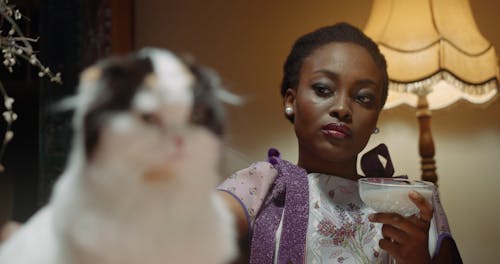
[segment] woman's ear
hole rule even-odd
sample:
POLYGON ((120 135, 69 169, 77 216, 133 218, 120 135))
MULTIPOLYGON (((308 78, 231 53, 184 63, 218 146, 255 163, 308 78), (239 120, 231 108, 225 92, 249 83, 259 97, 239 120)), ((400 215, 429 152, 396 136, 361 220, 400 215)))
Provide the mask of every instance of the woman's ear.
POLYGON ((294 89, 288 88, 283 98, 284 110, 285 115, 287 119, 293 123, 294 122, 295 108, 295 100, 296 90, 294 89))
POLYGON ((288 88, 283 98, 283 101, 285 109, 288 107, 291 107, 293 111, 294 109, 295 111, 295 100, 296 90, 291 88, 288 88))

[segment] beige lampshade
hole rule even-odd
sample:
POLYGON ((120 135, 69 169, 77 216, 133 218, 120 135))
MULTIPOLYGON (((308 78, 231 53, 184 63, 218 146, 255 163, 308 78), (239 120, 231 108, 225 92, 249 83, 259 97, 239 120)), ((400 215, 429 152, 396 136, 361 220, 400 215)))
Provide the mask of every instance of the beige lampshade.
POLYGON ((492 100, 498 94, 499 80, 499 73, 497 57, 494 47, 481 35, 474 20, 468 0, 374 0, 370 17, 364 31, 369 36, 377 42, 388 63, 388 70, 390 82, 390 92, 385 108, 390 108, 402 104, 408 104, 415 107, 417 103, 417 94, 426 94, 430 109, 438 109, 448 106, 461 99, 477 104, 482 104, 492 100))

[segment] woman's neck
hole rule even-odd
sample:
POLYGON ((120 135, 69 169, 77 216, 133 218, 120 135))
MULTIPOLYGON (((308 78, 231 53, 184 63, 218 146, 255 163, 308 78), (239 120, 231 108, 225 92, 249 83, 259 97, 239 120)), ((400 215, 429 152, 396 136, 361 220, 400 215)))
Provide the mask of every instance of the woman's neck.
POLYGON ((309 173, 319 173, 331 175, 351 180, 357 181, 361 177, 357 172, 356 159, 349 161, 333 162, 335 161, 327 161, 309 160, 301 158, 299 154, 299 160, 297 163, 297 165, 304 169, 309 173))

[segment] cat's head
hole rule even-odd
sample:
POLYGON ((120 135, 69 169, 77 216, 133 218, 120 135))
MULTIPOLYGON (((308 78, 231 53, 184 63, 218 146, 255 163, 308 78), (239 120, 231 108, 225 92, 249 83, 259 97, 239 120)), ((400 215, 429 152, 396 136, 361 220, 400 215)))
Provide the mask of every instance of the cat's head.
POLYGON ((128 56, 106 59, 89 68, 82 73, 79 88, 78 102, 74 123, 75 131, 81 138, 86 160, 91 161, 96 158, 114 160, 118 163, 123 162, 132 162, 139 167, 152 163, 156 158, 159 162, 167 156, 181 149, 180 144, 190 139, 192 131, 205 130, 217 138, 223 134, 224 120, 223 101, 229 101, 233 98, 223 89, 215 72, 190 60, 184 59, 169 51, 157 49, 146 49, 128 56))

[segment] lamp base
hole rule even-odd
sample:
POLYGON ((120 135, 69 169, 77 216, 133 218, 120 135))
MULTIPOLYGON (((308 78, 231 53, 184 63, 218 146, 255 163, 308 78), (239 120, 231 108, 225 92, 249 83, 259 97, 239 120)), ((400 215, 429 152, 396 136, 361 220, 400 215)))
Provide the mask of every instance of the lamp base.
POLYGON ((428 103, 425 95, 419 95, 416 115, 419 122, 419 153, 421 157, 422 180, 432 182, 437 185, 437 180, 438 180, 436 172, 435 159, 434 160, 435 151, 434 144, 431 131, 431 112, 429 109, 428 103))
POLYGON ((433 184, 437 184, 438 177, 436 173, 436 169, 435 162, 434 158, 422 158, 421 161, 421 168, 422 172, 421 179, 425 181, 429 181, 435 183, 433 184))

